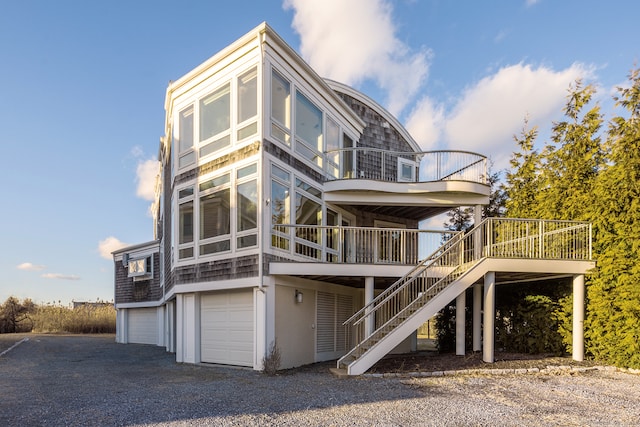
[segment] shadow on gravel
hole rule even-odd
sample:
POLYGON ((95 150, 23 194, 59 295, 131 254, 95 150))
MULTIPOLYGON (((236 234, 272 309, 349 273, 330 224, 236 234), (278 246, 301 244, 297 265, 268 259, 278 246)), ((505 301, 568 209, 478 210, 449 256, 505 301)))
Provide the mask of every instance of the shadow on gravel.
POLYGON ((398 381, 366 378, 337 379, 328 372, 329 364, 321 364, 289 371, 285 374, 269 377, 251 370, 213 366, 198 366, 175 363, 175 356, 156 346, 115 344, 113 336, 27 335, 29 339, 0 358, 0 387, 3 397, 0 401, 0 425, 125 425, 176 422, 190 423, 202 418, 213 419, 246 414, 258 416, 388 400, 409 399, 424 396, 425 391, 409 387, 398 381))

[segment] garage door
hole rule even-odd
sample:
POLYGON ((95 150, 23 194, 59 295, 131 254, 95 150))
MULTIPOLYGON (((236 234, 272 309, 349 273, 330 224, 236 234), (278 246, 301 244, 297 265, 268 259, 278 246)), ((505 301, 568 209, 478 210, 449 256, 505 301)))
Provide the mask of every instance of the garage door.
POLYGON ((253 327, 254 323, 253 314, 253 291, 239 291, 202 295, 201 300, 201 362, 226 364, 244 366, 253 366, 253 327))
POLYGON ((157 320, 157 308, 137 308, 135 309, 129 309, 128 316, 128 343, 153 344, 157 344, 158 325, 157 320))

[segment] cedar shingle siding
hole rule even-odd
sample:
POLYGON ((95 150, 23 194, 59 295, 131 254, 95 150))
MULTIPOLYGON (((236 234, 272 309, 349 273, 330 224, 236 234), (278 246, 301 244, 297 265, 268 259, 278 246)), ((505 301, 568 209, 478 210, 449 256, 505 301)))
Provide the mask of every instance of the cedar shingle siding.
POLYGON ((128 269, 119 261, 115 262, 115 304, 139 302, 149 302, 162 300, 162 289, 160 285, 160 262, 158 253, 152 254, 153 270, 153 276, 149 279, 134 282, 133 278, 128 277, 128 269))

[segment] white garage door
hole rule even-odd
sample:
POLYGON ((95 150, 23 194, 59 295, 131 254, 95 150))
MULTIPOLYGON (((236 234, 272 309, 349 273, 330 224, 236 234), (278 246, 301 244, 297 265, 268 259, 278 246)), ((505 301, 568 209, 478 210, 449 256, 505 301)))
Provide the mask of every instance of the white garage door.
POLYGON ((135 309, 129 309, 128 316, 128 343, 153 344, 157 344, 158 325, 157 322, 157 308, 137 308, 135 309))
POLYGON ((201 300, 201 362, 246 366, 253 366, 253 327, 254 323, 253 314, 253 291, 239 291, 202 295, 201 300))

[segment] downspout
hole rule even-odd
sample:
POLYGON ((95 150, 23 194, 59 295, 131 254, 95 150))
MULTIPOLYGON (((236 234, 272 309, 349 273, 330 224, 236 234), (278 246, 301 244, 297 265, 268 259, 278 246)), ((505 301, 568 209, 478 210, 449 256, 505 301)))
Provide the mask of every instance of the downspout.
MULTIPOLYGON (((265 134, 264 133, 264 60, 265 56, 264 45, 266 38, 265 30, 261 30, 258 35, 258 40, 260 51, 260 67, 259 74, 262 79, 260 95, 261 105, 262 130, 261 135, 265 134)), ((261 219, 260 223, 262 226, 258 233, 260 237, 258 258, 259 264, 258 269, 259 279, 258 290, 264 294, 264 270, 263 266, 264 258, 264 235, 266 227, 264 227, 264 221, 265 215, 261 208, 261 219)), ((260 201, 262 208, 264 208, 263 200, 264 196, 265 175, 263 166, 264 164, 264 153, 262 141, 261 140, 260 149, 260 175, 261 179, 260 186, 260 201)))

